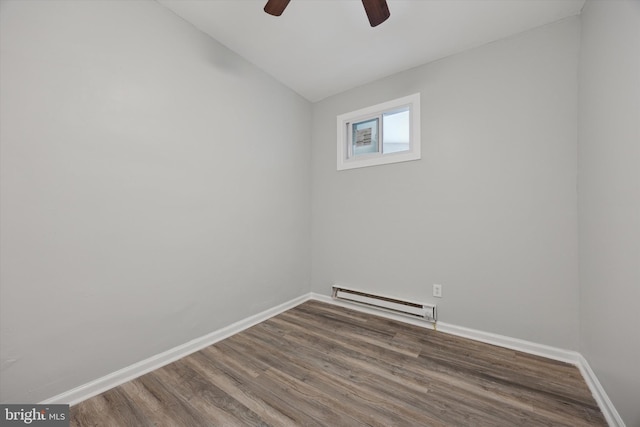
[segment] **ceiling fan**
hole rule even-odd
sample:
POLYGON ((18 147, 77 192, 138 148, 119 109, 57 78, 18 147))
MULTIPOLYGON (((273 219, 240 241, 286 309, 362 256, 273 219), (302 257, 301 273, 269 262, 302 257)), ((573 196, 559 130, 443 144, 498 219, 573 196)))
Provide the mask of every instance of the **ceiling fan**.
MULTIPOLYGON (((363 5, 370 23, 371 27, 375 27, 389 18, 390 14, 386 0, 362 0, 363 5)), ((268 0, 264 8, 264 11, 269 14, 275 16, 280 16, 291 0, 268 0)))

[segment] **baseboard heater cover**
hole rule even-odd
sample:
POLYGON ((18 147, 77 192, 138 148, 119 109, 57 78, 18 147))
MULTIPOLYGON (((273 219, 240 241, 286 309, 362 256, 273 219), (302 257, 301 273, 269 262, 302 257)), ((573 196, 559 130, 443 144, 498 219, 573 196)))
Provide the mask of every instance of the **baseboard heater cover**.
POLYGON ((435 323, 437 319, 436 305, 428 304, 403 300, 386 296, 378 295, 337 285, 332 285, 332 298, 338 300, 342 300, 403 315, 424 320, 430 322, 435 323))

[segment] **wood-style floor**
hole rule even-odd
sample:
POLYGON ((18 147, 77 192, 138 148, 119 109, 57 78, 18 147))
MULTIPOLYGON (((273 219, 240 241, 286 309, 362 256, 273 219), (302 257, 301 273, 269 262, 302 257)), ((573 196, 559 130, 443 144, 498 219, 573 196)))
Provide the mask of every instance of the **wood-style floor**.
POLYGON ((577 368, 571 365, 406 324, 315 301, 309 301, 205 349, 70 408, 72 426, 330 426, 602 426, 606 423, 577 368))

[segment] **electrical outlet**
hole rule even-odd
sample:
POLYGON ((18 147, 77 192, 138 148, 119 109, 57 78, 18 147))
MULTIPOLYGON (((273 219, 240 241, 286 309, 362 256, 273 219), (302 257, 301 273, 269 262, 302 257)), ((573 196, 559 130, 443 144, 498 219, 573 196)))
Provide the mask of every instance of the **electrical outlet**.
POLYGON ((442 296, 442 285, 440 284, 433 284, 433 296, 436 297, 441 298, 442 296))

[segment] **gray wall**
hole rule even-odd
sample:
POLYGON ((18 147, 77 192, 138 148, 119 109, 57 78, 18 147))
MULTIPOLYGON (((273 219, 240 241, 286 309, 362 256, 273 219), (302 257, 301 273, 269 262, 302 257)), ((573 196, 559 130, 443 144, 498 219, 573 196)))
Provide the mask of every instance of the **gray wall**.
POLYGON ((640 300, 640 1, 588 1, 582 13, 582 45, 579 74, 579 221, 581 352, 587 360, 628 426, 640 426, 640 310, 637 305, 640 300))
POLYGON ((326 295, 335 280, 387 294, 439 303, 442 321, 583 352, 628 425, 640 424, 636 398, 640 393, 640 339, 635 328, 640 322, 635 304, 640 298, 640 131, 639 2, 629 1, 589 1, 584 9, 580 69, 578 65, 580 19, 573 18, 438 61, 326 99, 313 106, 153 1, 0 2, 0 313, 1 371, 0 402, 40 401, 312 290, 326 295), (417 92, 422 92, 422 161, 336 172, 335 115, 417 92), (443 299, 431 298, 431 284, 444 284, 443 299))
POLYGON ((1 402, 37 402, 308 292, 310 268, 310 148, 311 104, 153 1, 46 1, 3 1, 0 6, 1 230, 1 402))
POLYGON ((577 206, 576 184, 577 129, 577 68, 579 45, 579 19, 575 17, 404 72, 332 97, 313 105, 312 157, 312 290, 326 295, 335 281, 396 296, 438 303, 441 321, 569 349, 578 349, 577 206), (422 160, 336 172, 336 115, 416 92, 421 92, 422 160), (443 284, 443 299, 431 298, 432 283, 443 284))

